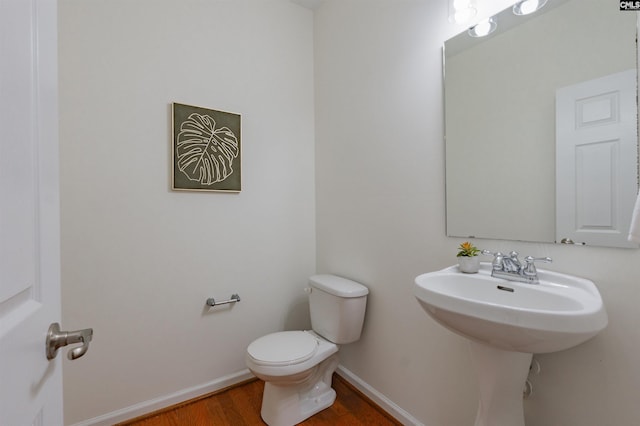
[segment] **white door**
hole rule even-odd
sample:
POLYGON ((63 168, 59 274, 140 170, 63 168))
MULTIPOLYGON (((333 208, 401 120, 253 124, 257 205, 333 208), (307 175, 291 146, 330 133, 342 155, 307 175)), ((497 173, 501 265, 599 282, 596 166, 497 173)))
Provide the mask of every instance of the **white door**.
POLYGON ((62 399, 61 356, 49 362, 45 355, 45 339, 50 323, 60 320, 59 214, 57 114, 57 23, 56 0, 0 0, 0 426, 62 425, 62 399))
POLYGON ((556 243, 566 239, 589 245, 620 247, 638 247, 627 241, 631 218, 638 187, 637 105, 636 100, 637 75, 634 69, 559 89, 556 94, 556 243))

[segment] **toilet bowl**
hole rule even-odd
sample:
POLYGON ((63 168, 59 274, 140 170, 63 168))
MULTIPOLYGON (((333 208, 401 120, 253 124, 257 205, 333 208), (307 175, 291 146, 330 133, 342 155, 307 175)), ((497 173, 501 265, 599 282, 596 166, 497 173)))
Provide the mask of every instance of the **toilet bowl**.
POLYGON ((311 287, 309 293, 311 320, 313 330, 303 331, 285 331, 272 333, 256 339, 248 346, 246 354, 246 364, 255 376, 265 381, 261 412, 262 419, 270 426, 291 426, 301 422, 334 403, 336 394, 331 387, 332 376, 338 365, 338 344, 350 343, 359 339, 363 323, 368 291, 366 287, 356 282, 332 275, 317 275, 310 278, 311 287))
POLYGON ((318 336, 310 331, 286 331, 266 335, 251 343, 247 349, 246 363, 250 370, 259 378, 265 381, 261 416, 269 426, 283 426, 294 425, 332 405, 335 400, 335 392, 331 387, 331 377, 338 364, 338 346, 318 336))

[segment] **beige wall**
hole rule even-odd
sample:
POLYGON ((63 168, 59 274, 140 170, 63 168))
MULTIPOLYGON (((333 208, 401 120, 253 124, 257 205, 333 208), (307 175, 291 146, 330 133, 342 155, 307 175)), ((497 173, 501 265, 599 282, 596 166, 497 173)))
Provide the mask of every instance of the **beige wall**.
POLYGON ((60 110, 63 318, 65 329, 94 327, 94 338, 87 356, 74 362, 64 361, 65 420, 69 425, 198 386, 214 385, 210 382, 245 369, 244 348, 256 337, 272 331, 301 327, 308 323, 304 289, 307 277, 315 272, 312 12, 287 1, 121 0, 61 0, 59 7, 60 31, 60 110), (239 194, 173 192, 169 190, 170 103, 174 101, 242 114, 243 189, 239 194), (215 313, 204 308, 207 297, 225 299, 236 291, 243 300, 231 309, 217 308, 215 313))
MULTIPOLYGON (((327 0, 316 14, 316 148, 318 272, 334 271, 367 284, 371 291, 363 338, 358 343, 341 348, 341 364, 427 426, 473 425, 477 400, 476 383, 466 342, 430 320, 413 298, 411 286, 415 275, 454 264, 456 247, 462 240, 445 237, 444 161, 441 50, 442 42, 459 30, 447 23, 446 1, 406 0, 401 1, 327 0)), ((591 426, 640 424, 637 396, 640 386, 640 370, 635 365, 640 345, 640 310, 636 307, 640 298, 640 250, 570 247, 541 244, 479 240, 475 242, 482 248, 553 257, 551 269, 587 277, 597 282, 609 312, 610 326, 594 340, 568 351, 537 357, 542 365, 541 375, 533 377, 534 395, 525 402, 527 426, 591 426)))

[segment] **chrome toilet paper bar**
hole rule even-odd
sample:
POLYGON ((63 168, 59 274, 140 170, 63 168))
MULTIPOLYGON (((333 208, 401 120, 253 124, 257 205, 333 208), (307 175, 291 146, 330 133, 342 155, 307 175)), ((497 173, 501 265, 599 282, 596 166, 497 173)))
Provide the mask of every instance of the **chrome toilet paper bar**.
POLYGON ((206 301, 206 305, 210 306, 210 307, 227 304, 239 302, 241 300, 238 294, 232 294, 232 296, 227 300, 221 301, 217 301, 213 298, 208 298, 206 301))

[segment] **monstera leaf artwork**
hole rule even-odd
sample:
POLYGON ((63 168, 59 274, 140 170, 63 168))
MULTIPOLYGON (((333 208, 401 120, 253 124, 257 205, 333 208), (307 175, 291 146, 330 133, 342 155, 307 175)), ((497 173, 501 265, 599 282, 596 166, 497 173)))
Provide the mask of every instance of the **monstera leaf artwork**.
POLYGON ((234 181, 239 182, 239 159, 240 151, 239 128, 239 115, 178 104, 174 104, 174 174, 178 174, 174 179, 174 189, 217 190, 239 190, 239 186, 235 187, 234 181), (231 127, 236 127, 235 132, 231 127))
POLYGON ((181 125, 177 143, 178 168, 191 180, 198 181, 204 185, 209 185, 226 179, 233 171, 232 163, 239 153, 238 140, 231 130, 226 127, 215 129, 216 121, 210 116, 193 113, 181 125))

